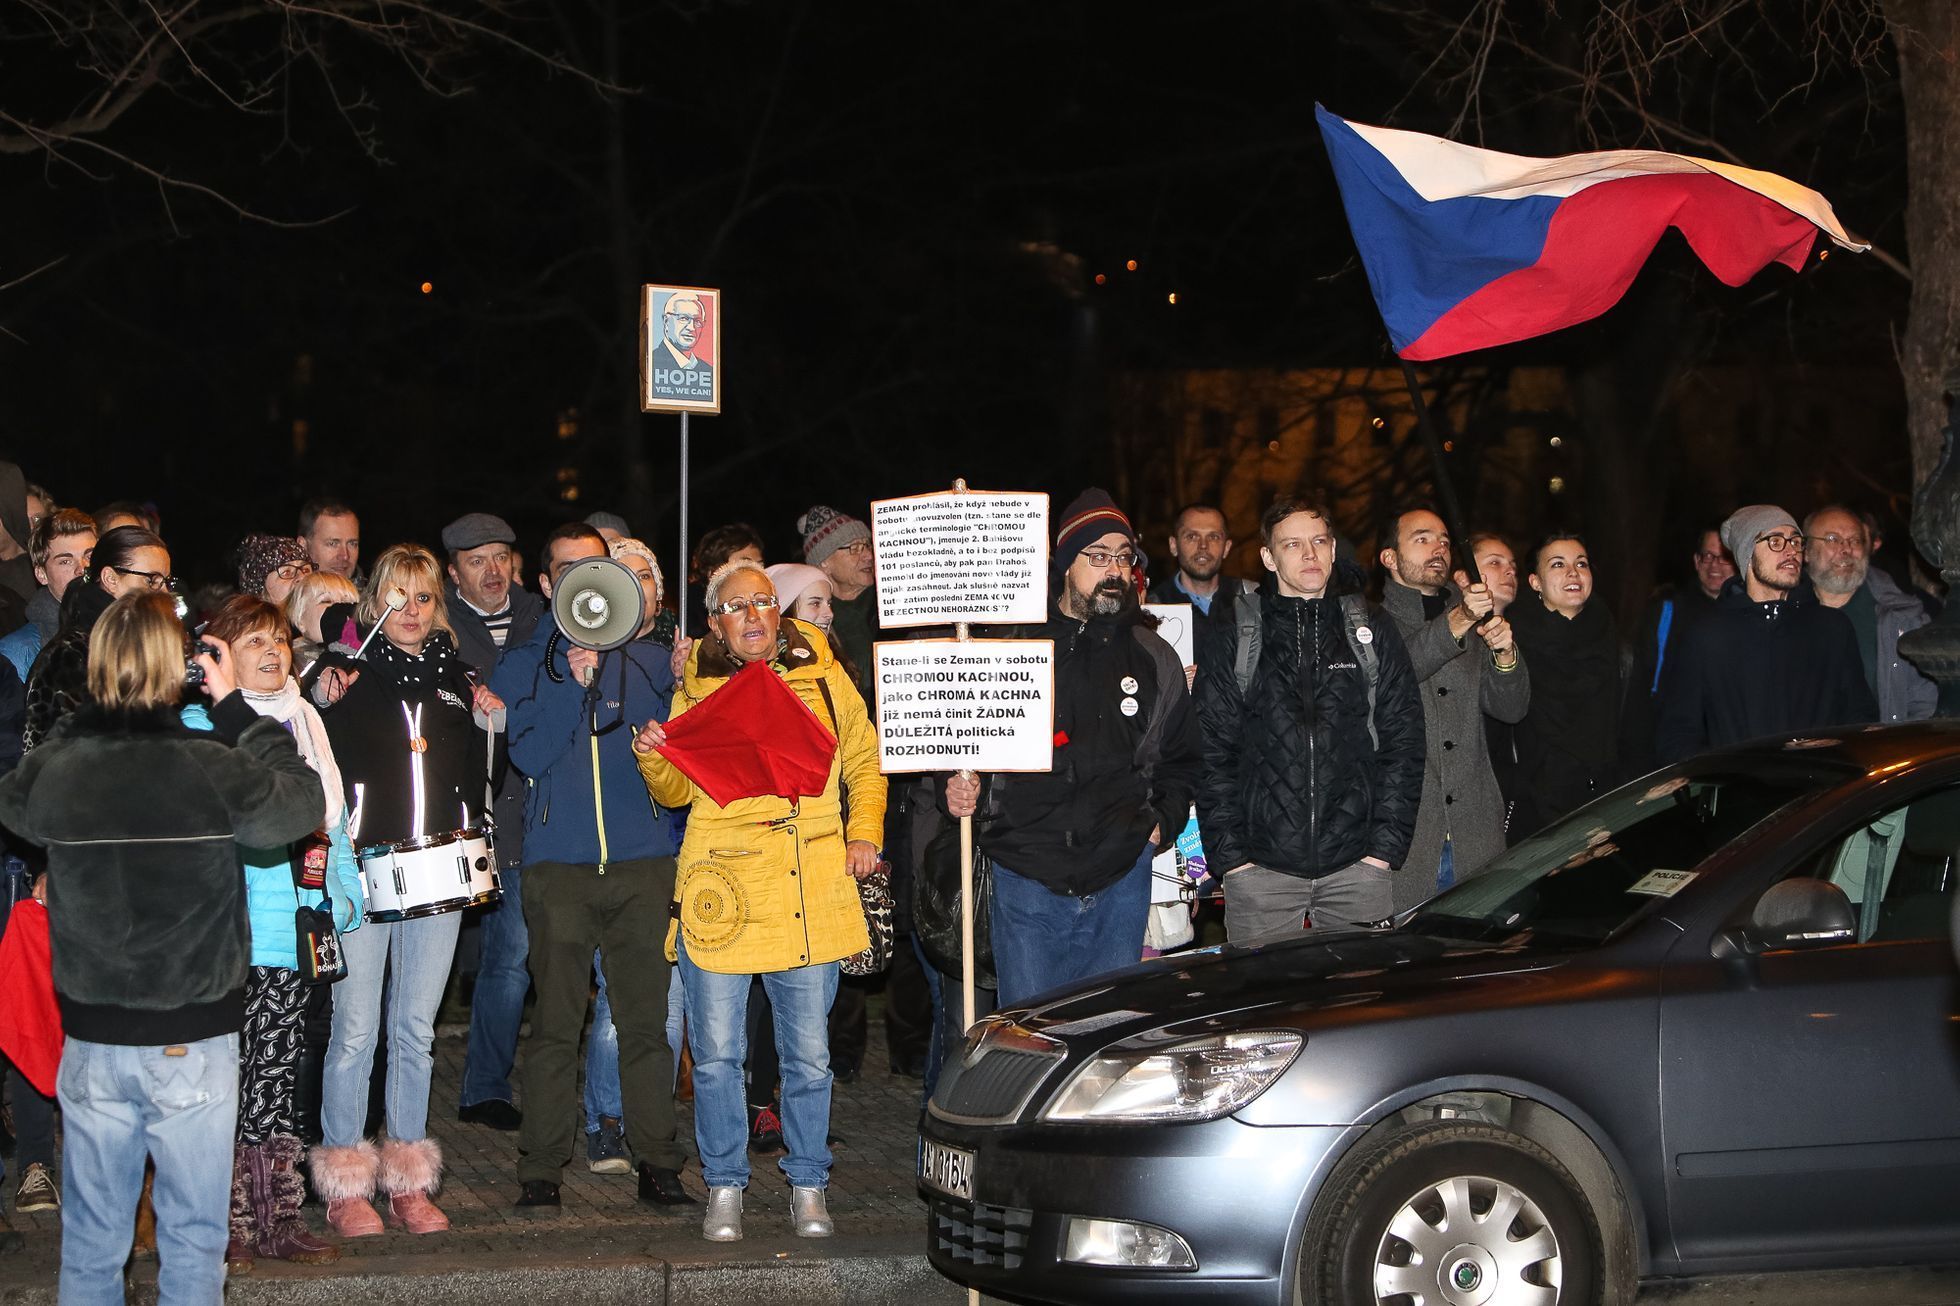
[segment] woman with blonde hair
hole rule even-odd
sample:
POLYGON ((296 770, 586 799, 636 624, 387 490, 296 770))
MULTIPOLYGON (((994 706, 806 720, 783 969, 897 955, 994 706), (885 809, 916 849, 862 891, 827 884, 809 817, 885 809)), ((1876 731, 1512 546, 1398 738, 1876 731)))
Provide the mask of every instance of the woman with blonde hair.
MULTIPOLYGON (((482 825, 491 732, 502 727, 501 702, 473 682, 455 650, 445 606, 442 567, 426 548, 399 544, 382 553, 359 600, 357 624, 381 627, 358 670, 323 719, 350 798, 350 824, 356 849, 482 825), (396 588, 402 592, 399 608, 387 601, 396 588)), ((440 1184, 441 1150, 427 1134, 434 1023, 457 943, 462 913, 453 911, 398 921, 370 921, 341 941, 349 975, 335 986, 331 1035, 323 1072, 322 1143, 311 1155, 315 1189, 327 1201, 329 1224, 345 1238, 379 1234, 384 1222, 370 1201, 377 1188, 388 1197, 389 1221, 418 1234, 447 1230, 448 1219, 429 1199, 440 1184), (385 1000, 389 1049, 385 1103, 386 1142, 363 1139, 371 1068, 385 1000)))
POLYGON ((63 1301, 121 1301, 147 1155, 154 1158, 158 1294, 166 1302, 216 1302, 222 1297, 240 1061, 251 945, 241 848, 283 845, 317 830, 326 815, 321 783, 278 722, 256 714, 237 690, 232 651, 214 637, 196 655, 216 737, 191 731, 179 721, 188 642, 170 595, 137 585, 105 606, 87 636, 87 697, 67 723, 0 782, 0 822, 17 835, 47 848, 47 899, 55 989, 66 1037, 56 1085, 63 1112, 67 1198, 62 1220, 60 1294, 63 1301))
POLYGON ((327 629, 325 620, 328 610, 334 606, 359 604, 360 591, 351 581, 337 573, 313 571, 296 581, 282 606, 286 621, 294 632, 292 648, 295 675, 305 681, 315 662, 340 637, 341 631, 327 629))

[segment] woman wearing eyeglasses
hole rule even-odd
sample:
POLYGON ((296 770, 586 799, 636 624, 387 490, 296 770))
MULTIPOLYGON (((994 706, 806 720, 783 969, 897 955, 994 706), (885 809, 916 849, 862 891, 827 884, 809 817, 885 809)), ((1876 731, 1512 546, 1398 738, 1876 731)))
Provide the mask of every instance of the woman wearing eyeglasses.
MULTIPOLYGON (((315 1189, 328 1203, 328 1222, 343 1238, 379 1234, 384 1222, 370 1201, 377 1188, 388 1196, 389 1221, 417 1234, 447 1230, 447 1216, 429 1199, 440 1183, 441 1153, 427 1132, 435 1018, 456 948, 462 912, 450 911, 392 922, 370 920, 341 940, 349 975, 335 986, 331 1035, 322 1076, 322 1144, 311 1153, 315 1189), (363 1137, 376 1036, 385 1007, 389 1039, 385 1112, 387 1140, 379 1146, 363 1137)), ((501 726, 501 704, 488 690, 473 686, 453 644, 439 562, 421 545, 396 545, 381 554, 359 602, 357 622, 382 626, 345 693, 323 714, 331 746, 350 795, 350 832, 356 849, 480 826, 490 762, 487 730, 501 726), (397 587, 407 596, 400 610, 390 610, 384 598, 397 587)))
POLYGON ((35 748, 62 718, 89 700, 87 673, 89 637, 98 618, 124 593, 144 589, 169 592, 175 588, 170 556, 161 538, 145 528, 127 526, 108 531, 97 540, 88 568, 71 584, 63 598, 61 624, 55 636, 39 653, 29 675, 23 743, 25 751, 35 748))
POLYGON ((251 534, 242 541, 238 550, 238 584, 243 592, 282 607, 296 584, 314 570, 301 542, 293 537, 251 534))
POLYGON ((656 801, 667 808, 692 804, 675 888, 679 909, 677 955, 683 978, 694 1073, 697 1143, 711 1196, 702 1231, 710 1241, 741 1238, 742 1194, 749 1180, 747 1100, 742 1079, 747 997, 752 977, 759 975, 774 1007, 787 1154, 780 1164, 792 1187, 792 1224, 798 1236, 823 1237, 834 1231, 824 1198, 832 1158, 827 1143, 832 1080, 828 1052, 828 1013, 837 991, 840 960, 868 946, 856 884, 876 870, 886 799, 876 740, 863 700, 816 627, 782 617, 768 576, 754 564, 734 563, 717 570, 707 583, 708 634, 692 651, 670 721, 703 702, 749 663, 767 664, 839 741, 823 793, 814 798, 749 797, 722 807, 654 750, 666 742, 666 729, 658 722, 645 725, 635 742, 642 773, 656 801), (840 795, 849 788, 848 829, 840 795))

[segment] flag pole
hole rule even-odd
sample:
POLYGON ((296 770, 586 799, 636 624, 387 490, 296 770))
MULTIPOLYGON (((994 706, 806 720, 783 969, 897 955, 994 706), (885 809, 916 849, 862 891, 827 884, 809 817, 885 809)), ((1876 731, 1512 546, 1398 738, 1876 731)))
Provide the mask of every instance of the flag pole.
MULTIPOLYGON (((1446 461, 1443 443, 1413 367, 1406 358, 1399 361, 1420 434, 1428 450, 1433 465, 1437 492, 1446 527, 1460 555, 1463 567, 1472 584, 1481 584, 1481 576, 1463 531, 1464 517, 1446 461)), ((1379 547, 1393 547, 1393 541, 1378 541, 1379 547)))

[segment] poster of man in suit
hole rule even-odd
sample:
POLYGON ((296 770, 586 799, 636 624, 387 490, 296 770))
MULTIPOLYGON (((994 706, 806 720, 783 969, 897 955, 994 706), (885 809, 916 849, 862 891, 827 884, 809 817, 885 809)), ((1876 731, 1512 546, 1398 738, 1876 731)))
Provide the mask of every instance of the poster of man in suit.
POLYGON ((651 285, 643 286, 642 319, 642 409, 648 411, 719 413, 721 406, 719 355, 720 318, 718 290, 695 287, 651 285))

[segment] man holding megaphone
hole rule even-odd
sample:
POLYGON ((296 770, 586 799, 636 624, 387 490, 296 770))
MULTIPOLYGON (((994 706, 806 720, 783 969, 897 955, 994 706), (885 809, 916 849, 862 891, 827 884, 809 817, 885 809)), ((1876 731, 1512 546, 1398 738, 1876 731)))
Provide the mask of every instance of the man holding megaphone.
POLYGON ((595 949, 604 952, 614 1022, 618 1030, 622 1095, 635 1147, 641 1199, 659 1205, 691 1203, 678 1178, 684 1160, 676 1138, 672 1057, 664 1033, 670 970, 663 944, 675 873, 675 849, 668 815, 650 803, 631 745, 638 725, 668 716, 674 680, 666 649, 634 639, 643 624, 644 597, 635 575, 609 558, 605 538, 580 522, 554 530, 540 556, 539 589, 550 602, 552 621, 541 621, 530 640, 504 652, 490 683, 508 707, 510 760, 527 779, 522 896, 536 999, 524 1064, 519 1207, 557 1208, 562 1169, 576 1141, 576 1061, 587 1008, 595 949))

